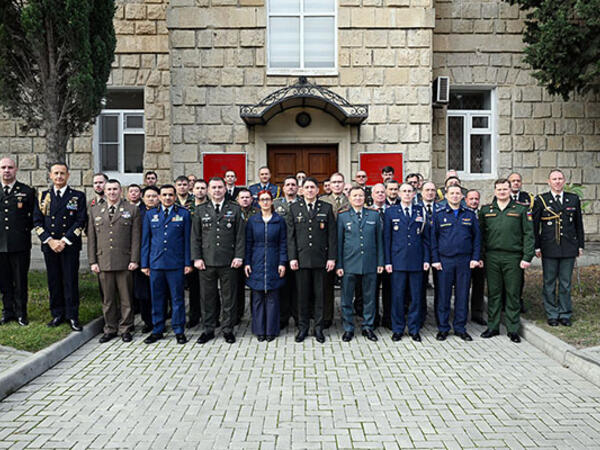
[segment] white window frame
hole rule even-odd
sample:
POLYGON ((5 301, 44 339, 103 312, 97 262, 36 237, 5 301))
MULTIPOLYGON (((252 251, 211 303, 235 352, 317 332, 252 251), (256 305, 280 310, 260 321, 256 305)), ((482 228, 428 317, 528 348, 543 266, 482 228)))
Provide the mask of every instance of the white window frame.
POLYGON ((490 93, 490 110, 455 110, 447 109, 446 120, 446 165, 447 169, 454 169, 449 164, 449 117, 463 117, 464 124, 463 135, 463 154, 464 166, 462 171, 457 170, 457 174, 461 180, 485 180, 497 178, 497 139, 496 88, 473 88, 458 88, 452 89, 453 92, 486 91, 490 93), (471 135, 490 135, 491 171, 488 173, 471 173, 471 135), (474 117, 488 117, 488 128, 473 128, 472 123, 474 117))
MULTIPOLYGON (((123 184, 142 183, 143 179, 143 172, 137 173, 124 173, 125 164, 124 145, 125 139, 125 135, 137 134, 141 134, 145 136, 145 129, 146 119, 143 109, 103 109, 97 119, 94 128, 94 134, 93 144, 95 159, 95 172, 102 172, 102 157, 100 147, 100 120, 101 116, 118 116, 118 134, 119 138, 118 153, 118 171, 108 171, 104 172, 110 178, 116 178, 123 184), (125 119, 128 114, 138 115, 142 114, 143 124, 142 128, 125 128, 125 119)), ((144 137, 144 155, 146 150, 146 140, 144 137)))
POLYGON ((333 13, 304 13, 304 1, 300 0, 300 11, 298 14, 292 13, 270 13, 270 3, 278 0, 267 0, 266 15, 267 15, 266 38, 267 75, 302 76, 338 76, 338 4, 337 0, 334 3, 334 9, 333 13), (304 68, 304 17, 333 17, 334 19, 334 66, 331 68, 304 68), (271 68, 270 55, 270 17, 300 17, 300 68, 271 68))

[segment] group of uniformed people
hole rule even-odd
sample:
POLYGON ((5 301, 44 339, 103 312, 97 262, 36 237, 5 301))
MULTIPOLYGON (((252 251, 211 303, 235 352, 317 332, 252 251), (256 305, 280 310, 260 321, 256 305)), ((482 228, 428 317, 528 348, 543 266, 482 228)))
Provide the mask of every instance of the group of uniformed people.
POLYGON ((391 329, 394 342, 401 339, 407 327, 409 336, 417 342, 427 314, 426 292, 431 271, 434 287, 434 312, 438 340, 445 340, 451 331, 465 341, 473 340, 466 330, 471 296, 471 319, 483 325, 483 273, 488 283, 488 318, 484 338, 498 335, 502 310, 510 339, 517 343, 524 271, 535 255, 541 256, 544 272, 543 297, 550 325, 571 325, 570 279, 575 258, 583 253, 584 239, 580 200, 575 194, 564 192, 565 177, 558 168, 549 173, 550 192, 533 197, 521 191, 521 176, 516 173, 495 182, 493 202, 479 208, 479 192, 462 188, 456 173, 448 172, 443 189, 410 173, 403 182, 397 182, 392 167, 382 169, 382 182, 368 188, 366 173, 360 170, 349 188, 342 173, 334 173, 327 181, 327 190, 319 196, 320 182, 304 173, 285 178, 282 188, 271 183, 269 167, 259 168, 259 182, 247 188, 236 187, 236 174, 231 170, 208 181, 184 176, 158 187, 156 172, 146 173, 146 186, 130 185, 124 190, 118 181, 96 173, 93 178, 94 197, 86 204, 85 194, 68 186, 69 172, 65 163, 51 165, 49 176, 53 186, 36 194, 33 189, 16 180, 17 166, 11 158, 0 159, 2 177, 0 246, 1 284, 4 306, 1 323, 15 320, 27 326, 27 277, 33 228, 40 240, 47 268, 52 328, 67 321, 72 329, 80 332, 78 274, 82 235, 86 233, 89 268, 98 275, 105 322, 101 343, 119 336, 127 342, 132 340, 134 312, 141 312, 147 344, 163 338, 168 317, 178 343, 188 342, 184 330, 203 323, 199 344, 212 340, 219 325, 226 343, 235 343, 234 330, 244 316, 246 283, 252 290, 252 327, 259 340, 273 340, 294 317, 297 343, 305 340, 311 329, 317 342, 325 342, 324 330, 332 325, 334 316, 334 285, 341 283, 341 315, 345 342, 353 339, 357 317, 364 337, 376 342, 375 329, 379 324, 391 329), (189 316, 186 324, 185 289, 189 289, 189 316), (451 299, 454 291, 454 318, 450 325, 451 299))

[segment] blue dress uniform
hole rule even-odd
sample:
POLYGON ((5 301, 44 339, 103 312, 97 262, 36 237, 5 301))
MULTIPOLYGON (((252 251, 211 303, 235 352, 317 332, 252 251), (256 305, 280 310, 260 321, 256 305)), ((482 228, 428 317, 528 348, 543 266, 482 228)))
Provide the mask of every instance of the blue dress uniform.
POLYGON ((79 265, 79 255, 81 248, 81 236, 87 222, 86 203, 85 194, 67 186, 63 193, 58 197, 54 188, 41 192, 34 206, 34 223, 35 231, 42 243, 42 250, 45 260, 50 298, 50 310, 53 318, 58 319, 78 320, 79 304, 79 289, 78 285, 79 265), (65 240, 66 244, 63 252, 55 253, 46 243, 51 239, 65 240))
POLYGON ((377 267, 382 267, 384 262, 382 222, 377 211, 363 208, 359 216, 353 207, 349 209, 339 213, 337 221, 338 254, 336 269, 343 269, 341 306, 344 330, 348 332, 354 332, 353 305, 353 299, 357 280, 362 283, 363 305, 363 319, 362 328, 370 330, 374 329, 376 295, 377 267))
POLYGON ((421 326, 420 315, 420 305, 423 271, 423 265, 430 262, 430 227, 426 219, 423 207, 419 205, 412 205, 410 218, 406 216, 403 205, 399 204, 387 208, 384 217, 384 235, 385 265, 392 265, 392 332, 402 334, 407 324, 405 315, 406 287, 408 282, 412 299, 408 313, 408 330, 411 335, 418 334, 421 326))
POLYGON ((280 196, 281 192, 280 187, 269 182, 265 185, 262 185, 260 182, 249 186, 248 190, 249 189, 252 195, 253 199, 253 205, 256 206, 258 205, 258 193, 264 190, 268 190, 272 194, 274 199, 280 196))
POLYGON ((141 254, 141 268, 150 268, 150 276, 152 303, 153 334, 163 334, 165 327, 165 302, 169 292, 172 300, 172 327, 175 334, 183 334, 185 321, 184 272, 184 268, 191 265, 190 241, 191 225, 190 213, 184 208, 177 205, 172 205, 167 215, 163 206, 147 211, 143 224, 141 254))
POLYGON ((446 333, 450 331, 449 320, 452 289, 455 285, 455 302, 453 326, 454 332, 458 334, 466 333, 466 323, 468 315, 468 305, 471 273, 470 261, 479 261, 480 257, 481 241, 479 224, 476 214, 469 209, 461 206, 456 210, 448 206, 434 213, 432 233, 432 262, 442 264, 442 270, 438 272, 439 301, 436 313, 439 320, 438 328, 440 332, 446 333))

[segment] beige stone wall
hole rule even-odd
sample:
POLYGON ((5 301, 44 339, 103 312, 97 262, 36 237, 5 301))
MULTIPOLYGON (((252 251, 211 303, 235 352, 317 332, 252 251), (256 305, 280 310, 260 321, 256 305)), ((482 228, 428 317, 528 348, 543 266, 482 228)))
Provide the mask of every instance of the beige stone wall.
MULTIPOLYGON (((256 165, 265 159, 265 150, 257 136, 265 130, 247 128, 239 116, 239 105, 256 103, 275 90, 297 82, 297 76, 267 76, 266 31, 267 12, 264 0, 215 0, 211 1, 171 0, 167 23, 170 33, 170 48, 172 67, 173 130, 172 137, 173 173, 201 172, 200 152, 248 152, 249 175, 254 178, 256 165)), ((410 170, 430 172, 431 121, 430 83, 431 79, 433 10, 430 0, 339 0, 338 5, 338 76, 308 77, 309 81, 326 86, 354 103, 369 104, 369 117, 363 125, 351 130, 351 154, 347 172, 356 172, 359 151, 403 151, 408 154, 410 170)), ((293 133, 293 127, 282 127, 293 133)))
MULTIPOLYGON (((158 169, 161 179, 171 179, 169 148, 170 148, 170 105, 169 92, 170 80, 166 16, 167 0, 118 0, 114 23, 117 36, 117 48, 111 76, 108 83, 109 87, 145 87, 146 147, 144 167, 148 169, 158 169)), ((14 156, 20 168, 19 179, 38 188, 47 185, 46 154, 45 140, 38 132, 31 132, 26 135, 20 132, 18 122, 4 114, 0 114, 0 154, 14 156)), ((70 184, 75 187, 84 187, 91 191, 91 178, 94 171, 94 159, 92 153, 91 129, 86 135, 74 139, 69 143, 67 159, 71 170, 70 184)))
MULTIPOLYGON (((555 166, 563 169, 569 182, 582 183, 585 187, 585 198, 591 202, 585 217, 586 231, 591 238, 599 239, 600 189, 600 98, 594 95, 578 96, 567 102, 552 96, 539 86, 522 60, 524 15, 518 8, 501 1, 435 0, 436 21, 434 35, 433 76, 448 75, 453 86, 480 86, 497 87, 497 124, 498 176, 507 176, 513 169, 523 174, 524 188, 532 193, 547 190, 546 180, 549 170, 555 166)), ((433 130, 433 169, 435 182, 443 182, 446 160, 446 109, 436 109, 434 113, 433 130)), ((489 200, 492 192, 491 180, 465 183, 484 190, 483 198, 489 200)))

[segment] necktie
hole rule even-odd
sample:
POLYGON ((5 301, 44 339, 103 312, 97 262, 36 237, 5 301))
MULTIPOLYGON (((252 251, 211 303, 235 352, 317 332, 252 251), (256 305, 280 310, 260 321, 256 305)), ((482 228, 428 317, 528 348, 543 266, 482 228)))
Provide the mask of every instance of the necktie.
POLYGON ((561 198, 560 194, 557 194, 555 197, 557 203, 559 207, 562 205, 561 198))
POLYGON ((314 212, 313 207, 314 207, 313 203, 309 203, 309 212, 312 216, 313 210, 314 212))
POLYGON ((514 193, 513 198, 516 202, 518 200, 518 196, 519 195, 515 194, 514 193))
POLYGON ((382 215, 384 214, 384 209, 383 207, 379 207, 378 210, 381 216, 382 215))
POLYGON ((7 185, 5 186, 4 187, 4 193, 7 197, 8 196, 10 191, 10 187, 7 185))
POLYGON ((169 214, 169 210, 168 208, 164 208, 164 217, 166 218, 169 214))
POLYGON ((109 207, 109 218, 112 220, 113 217, 115 212, 115 207, 114 205, 109 207))
POLYGON ((218 205, 215 205, 215 210, 216 214, 219 214, 220 212, 220 204, 216 204, 218 205))
POLYGON ((432 216, 432 209, 431 204, 428 204, 426 208, 427 208, 427 214, 429 218, 432 216))
POLYGON ((404 208, 405 214, 405 215, 408 219, 410 217, 409 210, 409 208, 407 207, 404 208))
POLYGON ((361 222, 362 218, 362 214, 361 212, 357 212, 357 217, 359 222, 361 222))
POLYGON ((339 209, 341 202, 341 196, 338 196, 336 199, 336 207, 339 209))
POLYGON ((56 193, 57 200, 58 198, 60 201, 62 194, 61 196, 61 191, 59 190, 57 190, 56 193))

